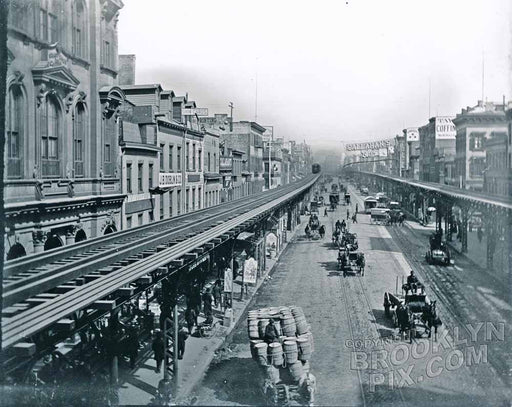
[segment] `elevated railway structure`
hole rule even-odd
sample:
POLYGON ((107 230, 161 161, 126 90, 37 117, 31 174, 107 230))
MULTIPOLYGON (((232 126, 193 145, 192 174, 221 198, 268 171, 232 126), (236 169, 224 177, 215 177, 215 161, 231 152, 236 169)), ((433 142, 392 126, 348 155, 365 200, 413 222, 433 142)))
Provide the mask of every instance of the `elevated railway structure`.
POLYGON ((2 324, 2 350, 5 368, 36 358, 46 351, 47 347, 64 340, 95 320, 116 310, 132 298, 146 291, 152 286, 177 274, 206 254, 233 239, 240 233, 279 215, 287 215, 290 219, 298 214, 298 205, 321 174, 315 174, 287 186, 148 225, 118 232, 68 246, 6 262, 4 268, 2 324))
MULTIPOLYGON (((463 253, 468 251, 468 229, 481 227, 487 236, 487 267, 492 270, 496 265, 494 261, 496 244, 499 240, 503 242, 509 253, 512 252, 512 198, 492 196, 479 192, 462 189, 447 185, 413 180, 370 172, 359 171, 348 169, 344 170, 360 184, 385 193, 395 200, 401 202, 402 207, 417 217, 422 218, 429 207, 434 207, 436 211, 436 229, 443 229, 448 242, 452 240, 452 231, 457 230, 460 235, 463 253)), ((509 275, 509 281, 512 282, 512 276, 509 270, 511 265, 509 259, 507 264, 503 265, 509 275)))

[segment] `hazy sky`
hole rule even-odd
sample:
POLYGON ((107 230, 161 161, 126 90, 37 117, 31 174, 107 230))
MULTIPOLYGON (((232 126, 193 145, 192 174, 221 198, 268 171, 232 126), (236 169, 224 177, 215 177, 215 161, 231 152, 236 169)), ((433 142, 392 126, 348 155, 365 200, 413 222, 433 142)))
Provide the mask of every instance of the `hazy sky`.
POLYGON ((119 52, 133 54, 137 57, 136 83, 157 83, 180 94, 187 93, 201 107, 209 107, 209 113, 229 113, 228 102, 234 102, 234 120, 255 120, 264 125, 274 125, 275 135, 324 145, 328 142, 337 147, 341 141, 362 141, 392 137, 406 127, 426 124, 429 112, 429 79, 431 84, 430 115, 455 115, 463 107, 475 105, 482 93, 482 53, 485 61, 485 98, 502 102, 503 95, 511 99, 512 45, 510 22, 511 0, 322 0, 316 1, 218 0, 184 1, 162 0, 123 0, 125 5, 121 12, 119 23, 119 52))

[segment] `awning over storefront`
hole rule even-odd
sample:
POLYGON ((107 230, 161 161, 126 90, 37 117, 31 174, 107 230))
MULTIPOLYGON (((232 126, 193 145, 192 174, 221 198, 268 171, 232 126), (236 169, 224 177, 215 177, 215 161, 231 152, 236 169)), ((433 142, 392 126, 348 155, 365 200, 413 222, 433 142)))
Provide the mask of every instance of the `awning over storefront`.
POLYGON ((250 238, 254 236, 254 233, 250 232, 242 232, 237 236, 237 240, 241 240, 246 241, 250 240, 250 238))

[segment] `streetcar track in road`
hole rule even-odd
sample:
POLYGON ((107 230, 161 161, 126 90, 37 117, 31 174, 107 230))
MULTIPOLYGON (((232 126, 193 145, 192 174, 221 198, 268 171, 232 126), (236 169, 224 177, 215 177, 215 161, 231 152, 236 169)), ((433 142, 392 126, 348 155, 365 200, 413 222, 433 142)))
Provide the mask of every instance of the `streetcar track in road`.
MULTIPOLYGON (((488 320, 488 315, 482 315, 478 307, 472 306, 466 298, 460 292, 460 290, 455 290, 451 296, 442 289, 433 277, 439 278, 438 275, 431 276, 430 274, 438 274, 444 272, 436 266, 432 268, 427 267, 423 262, 423 258, 419 261, 416 255, 403 252, 404 256, 409 258, 409 262, 414 264, 428 283, 428 288, 432 290, 436 297, 444 306, 446 314, 463 328, 470 321, 469 317, 465 323, 463 320, 466 316, 457 314, 456 310, 462 311, 462 309, 472 309, 476 316, 484 321, 488 320)), ((510 379, 509 375, 510 369, 508 365, 507 357, 497 354, 493 347, 491 346, 486 349, 489 355, 488 360, 495 370, 498 376, 508 388, 510 385, 510 379)), ((395 233, 397 240, 402 244, 406 244, 404 232, 400 233, 396 229, 395 233)), ((450 286, 453 290, 456 286, 452 280, 445 278, 443 282, 444 286, 450 286)), ((447 272, 444 276, 448 276, 447 272)))

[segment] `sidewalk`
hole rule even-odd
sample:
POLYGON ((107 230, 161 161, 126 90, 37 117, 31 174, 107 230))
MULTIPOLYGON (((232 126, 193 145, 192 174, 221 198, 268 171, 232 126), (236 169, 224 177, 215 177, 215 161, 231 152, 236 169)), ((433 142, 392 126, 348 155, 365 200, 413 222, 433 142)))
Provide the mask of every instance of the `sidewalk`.
MULTIPOLYGON (((220 326, 212 338, 200 338, 189 336, 186 342, 186 348, 183 359, 178 362, 178 389, 173 391, 173 403, 182 404, 190 394, 192 390, 201 380, 209 365, 213 359, 216 351, 220 349, 235 327, 261 285, 269 280, 269 275, 278 261, 281 254, 287 249, 288 245, 305 223, 306 217, 302 216, 302 221, 294 231, 288 233, 288 242, 283 244, 281 252, 274 258, 266 260, 266 269, 263 273, 263 278, 259 279, 256 286, 248 286, 248 295, 244 293, 244 299, 240 300, 240 293, 237 289, 240 285, 234 284, 234 299, 233 303, 234 321, 229 328, 220 326)), ((138 366, 135 370, 130 372, 126 371, 120 372, 119 405, 146 405, 150 403, 156 393, 158 383, 163 377, 163 373, 156 374, 155 369, 155 363, 152 352, 148 352, 147 356, 142 360, 146 361, 138 366)), ((222 321, 224 315, 218 309, 214 309, 215 321, 222 321)))

